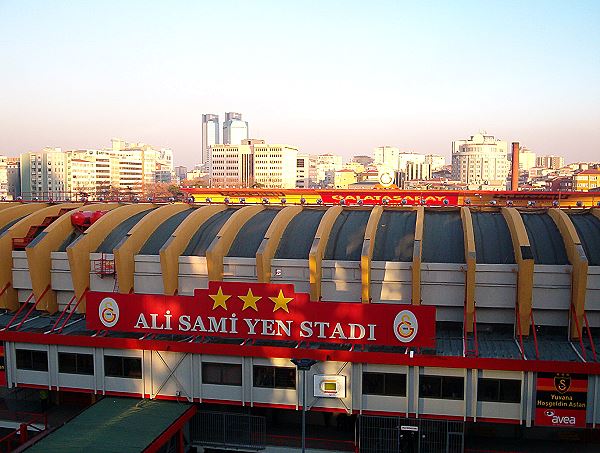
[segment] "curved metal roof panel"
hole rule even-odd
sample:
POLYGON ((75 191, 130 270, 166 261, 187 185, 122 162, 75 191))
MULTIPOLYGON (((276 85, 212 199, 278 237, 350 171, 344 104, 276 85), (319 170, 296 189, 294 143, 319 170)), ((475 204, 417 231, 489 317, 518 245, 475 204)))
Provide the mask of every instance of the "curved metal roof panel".
POLYGON ((515 264, 515 259, 513 246, 509 228, 503 215, 499 212, 471 212, 472 217, 476 251, 476 262, 479 264, 515 264))
POLYGON ((243 225, 232 244, 226 256, 229 257, 235 257, 254 258, 267 230, 275 217, 279 213, 280 209, 265 209, 255 215, 247 222, 243 225))
POLYGON ((405 211, 387 210, 383 212, 378 225, 374 245, 372 261, 409 262, 412 261, 414 243, 416 216, 416 211, 405 211))
POLYGON ((600 219, 588 212, 581 214, 568 214, 575 227, 580 239, 590 266, 600 266, 600 219))
POLYGON ((185 256, 206 256, 206 251, 221 228, 236 210, 235 208, 229 208, 222 211, 218 212, 201 225, 189 241, 188 245, 182 255, 185 256))
POLYGON ((308 259, 313 240, 321 220, 326 211, 325 209, 304 209, 294 217, 287 226, 281 238, 276 252, 274 256, 275 259, 308 259))
POLYGON ((149 237, 140 250, 138 254, 147 255, 158 255, 160 250, 172 234, 177 228, 194 210, 194 207, 186 210, 179 212, 165 220, 149 237))
POLYGON ((521 216, 523 220, 528 235, 535 264, 550 265, 565 265, 569 264, 563 239, 556 225, 552 219, 547 213, 533 212, 521 212, 521 216))
POLYGON ((465 263, 464 236, 461 216, 459 211, 434 211, 426 210, 424 218, 423 235, 422 262, 427 263, 465 263))
POLYGON ((339 260, 360 261, 361 254, 365 231, 371 210, 343 210, 337 218, 333 226, 325 252, 324 259, 329 260, 339 260))

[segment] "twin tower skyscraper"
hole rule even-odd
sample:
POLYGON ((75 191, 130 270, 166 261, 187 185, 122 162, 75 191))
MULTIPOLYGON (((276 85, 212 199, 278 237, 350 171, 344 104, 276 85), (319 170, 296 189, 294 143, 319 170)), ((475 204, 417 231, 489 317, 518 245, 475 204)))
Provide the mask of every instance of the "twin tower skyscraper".
POLYGON ((222 137, 220 136, 219 117, 217 114, 202 114, 202 163, 206 165, 209 161, 209 148, 216 144, 233 144, 231 145, 241 144, 242 140, 249 138, 249 131, 248 122, 242 120, 242 114, 234 112, 226 112, 223 126, 222 137))

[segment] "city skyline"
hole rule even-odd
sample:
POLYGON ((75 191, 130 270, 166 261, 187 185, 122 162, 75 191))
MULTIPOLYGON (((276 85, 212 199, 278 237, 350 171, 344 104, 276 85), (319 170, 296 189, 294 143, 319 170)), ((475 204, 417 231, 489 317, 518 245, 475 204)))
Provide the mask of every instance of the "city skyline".
POLYGON ((567 6, 558 2, 430 4, 329 2, 298 5, 274 2, 173 5, 159 2, 141 3, 2 2, 0 6, 0 47, 7 63, 0 77, 4 89, 0 106, 0 154, 14 155, 55 145, 67 149, 99 147, 109 137, 119 136, 173 148, 176 164, 192 165, 201 162, 202 113, 241 112, 252 125, 251 137, 296 146, 306 154, 336 153, 347 157, 371 152, 376 146, 393 145, 407 151, 450 155, 450 142, 483 130, 509 142, 517 141, 539 154, 563 154, 568 162, 597 160, 600 148, 600 62, 594 56, 600 40, 600 3, 580 2, 567 6), (224 16, 232 33, 221 33, 224 16), (234 58, 224 58, 222 49, 230 49, 234 58), (219 46, 214 46, 210 36, 219 36, 219 46))

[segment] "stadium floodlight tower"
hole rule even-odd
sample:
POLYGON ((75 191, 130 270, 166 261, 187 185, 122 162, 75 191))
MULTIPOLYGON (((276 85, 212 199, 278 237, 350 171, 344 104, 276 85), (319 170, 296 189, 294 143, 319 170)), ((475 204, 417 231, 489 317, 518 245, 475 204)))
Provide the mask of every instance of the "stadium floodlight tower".
POLYGON ((312 366, 318 362, 313 359, 294 359, 296 358, 290 360, 297 368, 298 370, 303 372, 302 387, 302 439, 302 453, 306 452, 305 451, 306 427, 306 372, 310 370, 312 366))

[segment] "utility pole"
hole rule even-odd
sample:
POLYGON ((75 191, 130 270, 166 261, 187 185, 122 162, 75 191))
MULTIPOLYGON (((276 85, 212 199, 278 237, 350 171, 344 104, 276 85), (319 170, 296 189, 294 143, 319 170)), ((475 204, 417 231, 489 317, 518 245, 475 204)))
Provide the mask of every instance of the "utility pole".
POLYGON ((291 359, 291 362, 296 366, 298 371, 302 371, 302 396, 302 435, 301 439, 302 445, 302 453, 305 453, 306 426, 306 371, 309 371, 313 365, 317 363, 317 361, 312 359, 291 359))

